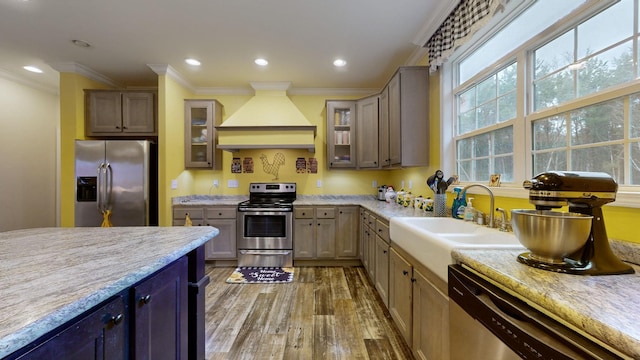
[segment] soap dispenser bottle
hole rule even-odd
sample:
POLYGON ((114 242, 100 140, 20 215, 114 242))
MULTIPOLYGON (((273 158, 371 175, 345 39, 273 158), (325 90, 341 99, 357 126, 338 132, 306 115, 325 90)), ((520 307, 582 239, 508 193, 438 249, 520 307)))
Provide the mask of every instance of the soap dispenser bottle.
POLYGON ((472 202, 473 198, 469 197, 467 200, 467 204, 464 211, 464 220, 467 221, 474 221, 474 214, 475 210, 472 205, 472 202))
POLYGON ((464 212, 466 200, 466 193, 461 193, 462 189, 461 187, 456 187, 452 190, 454 190, 454 198, 452 206, 452 217, 458 219, 464 219, 464 212))

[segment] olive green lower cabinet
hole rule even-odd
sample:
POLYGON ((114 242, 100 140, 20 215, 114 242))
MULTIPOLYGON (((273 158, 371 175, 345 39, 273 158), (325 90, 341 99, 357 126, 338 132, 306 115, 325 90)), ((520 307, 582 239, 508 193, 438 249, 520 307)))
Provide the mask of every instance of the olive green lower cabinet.
POLYGON ((294 261, 298 265, 327 265, 336 264, 349 265, 358 263, 358 222, 359 206, 294 206, 293 235, 294 261))
POLYGON ((401 249, 391 247, 389 262, 390 266, 389 279, 389 311, 404 338, 412 349, 414 356, 419 359, 449 359, 449 300, 446 294, 447 284, 415 260, 401 249))
POLYGON ((225 266, 234 264, 237 258, 236 238, 237 224, 237 206, 225 206, 220 205, 211 207, 191 206, 173 206, 173 226, 184 226, 187 214, 191 220, 193 226, 211 226, 219 229, 219 235, 211 241, 205 243, 205 259, 209 261, 215 261, 215 264, 225 266))

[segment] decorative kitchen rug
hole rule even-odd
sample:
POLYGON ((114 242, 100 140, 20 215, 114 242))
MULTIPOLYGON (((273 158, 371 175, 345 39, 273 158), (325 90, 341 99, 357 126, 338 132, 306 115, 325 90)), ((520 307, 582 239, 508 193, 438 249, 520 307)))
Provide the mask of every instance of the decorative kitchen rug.
POLYGON ((226 281, 228 283, 238 284, 247 283, 285 283, 292 282, 294 275, 294 268, 290 267, 280 268, 282 267, 237 267, 226 281))

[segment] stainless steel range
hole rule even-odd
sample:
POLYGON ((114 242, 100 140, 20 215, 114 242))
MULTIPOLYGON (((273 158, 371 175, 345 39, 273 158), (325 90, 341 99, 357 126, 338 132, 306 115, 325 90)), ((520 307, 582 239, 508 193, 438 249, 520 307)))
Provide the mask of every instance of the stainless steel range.
POLYGON ((296 198, 296 183, 251 183, 249 191, 250 199, 239 204, 238 209, 239 217, 237 233, 238 266, 273 267, 293 267, 293 202, 296 198))

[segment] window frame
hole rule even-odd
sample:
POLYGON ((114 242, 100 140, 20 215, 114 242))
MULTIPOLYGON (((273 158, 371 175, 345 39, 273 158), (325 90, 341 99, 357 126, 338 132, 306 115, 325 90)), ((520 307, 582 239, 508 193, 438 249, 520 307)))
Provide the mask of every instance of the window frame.
MULTIPOLYGON (((453 174, 457 171, 456 156, 457 99, 456 94, 481 81, 514 61, 517 65, 516 104, 516 119, 513 123, 513 147, 514 177, 513 182, 502 183, 500 187, 492 188, 494 195, 517 198, 528 199, 528 191, 522 188, 522 182, 535 176, 532 172, 532 122, 561 112, 595 104, 640 91, 640 78, 608 89, 600 93, 589 94, 556 107, 533 111, 533 74, 534 68, 530 62, 533 57, 533 51, 609 6, 616 3, 616 0, 588 0, 568 15, 530 39, 469 79, 462 84, 457 85, 457 66, 466 57, 481 46, 513 19, 525 11, 535 0, 511 1, 511 6, 507 6, 503 14, 495 16, 465 44, 459 47, 439 69, 441 94, 440 107, 441 124, 440 131, 440 159, 441 167, 444 172, 453 174)), ((617 200, 610 205, 616 206, 640 207, 640 186, 619 186, 617 200)), ((505 123, 499 123, 484 129, 491 132, 505 123)))

